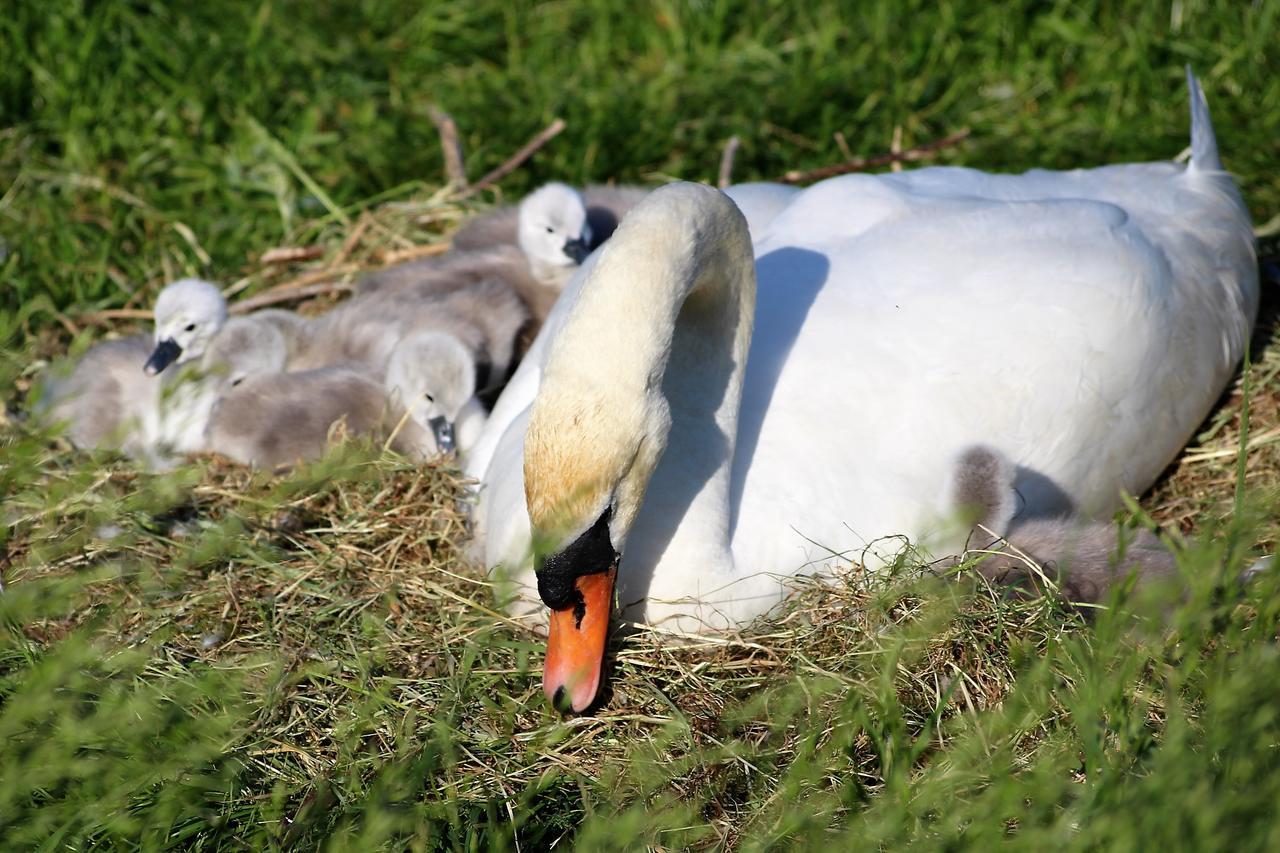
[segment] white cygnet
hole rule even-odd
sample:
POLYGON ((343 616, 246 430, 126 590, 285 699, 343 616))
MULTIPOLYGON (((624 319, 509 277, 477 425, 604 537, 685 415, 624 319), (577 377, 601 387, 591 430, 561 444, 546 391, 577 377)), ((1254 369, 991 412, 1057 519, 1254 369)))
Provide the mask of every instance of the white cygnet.
POLYGON ((228 313, 226 300, 216 285, 200 279, 183 279, 168 284, 159 294, 155 308, 154 348, 144 365, 145 373, 152 375, 159 374, 172 364, 180 364, 200 358, 212 339, 227 321, 228 313))
POLYGON ((476 398, 476 366, 469 349, 451 335, 439 332, 428 332, 413 335, 401 341, 392 353, 388 364, 385 384, 393 404, 404 408, 418 425, 433 437, 435 450, 440 453, 457 452, 464 453, 472 446, 484 424, 485 416, 483 407, 476 398))

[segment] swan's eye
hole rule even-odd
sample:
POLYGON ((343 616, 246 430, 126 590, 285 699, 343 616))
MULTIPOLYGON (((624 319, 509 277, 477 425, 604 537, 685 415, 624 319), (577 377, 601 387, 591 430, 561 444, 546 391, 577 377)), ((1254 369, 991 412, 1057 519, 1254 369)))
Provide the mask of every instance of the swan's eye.
POLYGON ((196 324, 190 323, 185 327, 185 331, 189 332, 193 332, 196 328, 196 324))
POLYGON ((429 394, 424 394, 425 399, 430 403, 434 403, 434 398, 431 394, 427 393, 429 394))
POLYGON ((546 229, 547 233, 551 234, 555 233, 553 227, 551 226, 547 226, 546 229))

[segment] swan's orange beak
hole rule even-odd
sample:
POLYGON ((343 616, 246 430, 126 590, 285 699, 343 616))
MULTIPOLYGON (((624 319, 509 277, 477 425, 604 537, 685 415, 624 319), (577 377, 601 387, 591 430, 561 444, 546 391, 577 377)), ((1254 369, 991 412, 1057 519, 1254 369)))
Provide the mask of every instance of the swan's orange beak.
POLYGON ((616 574, 616 565, 604 572, 580 576, 575 581, 575 588, 582 597, 582 605, 551 612, 543 686, 549 700, 558 710, 581 712, 591 705, 595 698, 600 684, 616 574))

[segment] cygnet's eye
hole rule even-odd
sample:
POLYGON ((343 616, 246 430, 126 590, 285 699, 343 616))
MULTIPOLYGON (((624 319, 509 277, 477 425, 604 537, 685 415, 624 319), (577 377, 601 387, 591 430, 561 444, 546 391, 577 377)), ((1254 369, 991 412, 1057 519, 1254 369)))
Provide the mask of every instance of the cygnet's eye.
POLYGON ((233 387, 237 386, 243 382, 244 378, 243 376, 238 376, 230 381, 230 385, 233 387))
POLYGON ((428 403, 434 403, 434 396, 428 393, 423 395, 428 403))
POLYGON ((185 327, 185 331, 189 332, 193 332, 196 328, 196 323, 190 323, 185 327))

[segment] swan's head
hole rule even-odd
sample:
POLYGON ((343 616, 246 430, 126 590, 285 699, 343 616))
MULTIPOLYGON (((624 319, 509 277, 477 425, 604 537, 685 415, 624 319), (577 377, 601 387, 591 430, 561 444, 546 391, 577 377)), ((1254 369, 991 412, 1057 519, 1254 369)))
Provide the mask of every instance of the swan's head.
POLYGON ((443 333, 433 332, 413 335, 398 343, 388 362, 385 384, 393 400, 405 407, 412 419, 423 429, 432 435, 438 452, 447 453, 456 449, 455 425, 464 407, 475 394, 476 368, 472 354, 456 337, 443 333))
POLYGON ((536 268, 561 269, 576 267, 588 256, 592 234, 587 219, 587 208, 581 193, 564 183, 549 183, 528 196, 521 203, 518 214, 518 245, 536 268))
POLYGON ((539 595, 550 611, 550 629, 543 687, 552 704, 560 710, 585 710, 594 700, 599 687, 616 575, 629 531, 639 511, 648 483, 663 452, 671 418, 660 394, 627 402, 620 399, 595 404, 579 396, 541 393, 534 404, 525 444, 525 482, 539 595))
MULTIPOLYGON (((524 446, 524 479, 540 598, 552 610, 543 688, 555 706, 581 711, 591 704, 598 690, 617 567, 670 433, 671 415, 663 384, 680 317, 683 359, 701 358, 698 348, 727 335, 745 359, 751 318, 742 320, 740 299, 754 297, 754 268, 745 220, 727 197, 710 187, 675 183, 654 192, 631 211, 595 257, 565 323, 549 347, 538 395, 532 406, 524 446)), ((681 403, 715 410, 719 404, 700 399, 681 403)), ((697 369, 682 359, 681 370, 697 369)))
POLYGON ((271 321, 252 316, 231 318, 212 339, 205 350, 201 364, 206 373, 219 375, 226 388, 238 386, 248 377, 261 373, 273 373, 283 371, 286 366, 288 350, 284 336, 271 321))
POLYGON ((182 279, 166 286, 159 295, 155 309, 155 348, 143 368, 150 375, 158 374, 172 364, 180 364, 203 356, 210 342, 227 321, 227 304, 220 290, 210 282, 197 279, 182 279))

